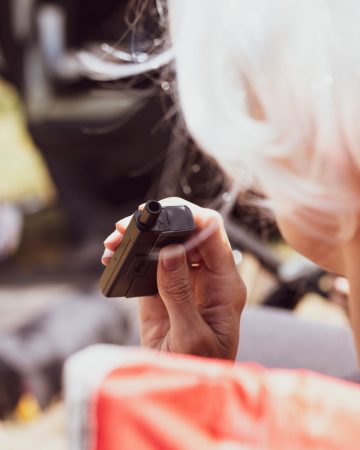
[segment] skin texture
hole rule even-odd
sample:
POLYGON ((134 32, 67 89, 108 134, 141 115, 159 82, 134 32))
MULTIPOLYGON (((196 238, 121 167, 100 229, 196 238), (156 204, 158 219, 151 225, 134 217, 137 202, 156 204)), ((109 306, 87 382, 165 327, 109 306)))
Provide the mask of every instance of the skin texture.
MULTIPOLYGON (((296 225, 296 223, 284 217, 277 217, 277 222, 284 238, 288 243, 300 253, 320 266, 331 272, 340 274, 348 280, 350 288, 349 297, 349 309, 350 317, 358 359, 360 363, 360 278, 359 274, 360 260, 360 230, 358 226, 354 234, 350 239, 342 240, 334 240, 330 230, 320 227, 319 231, 325 239, 321 240, 312 237, 304 233, 301 228, 296 225)), ((357 221, 359 224, 360 217, 357 221)))
MULTIPOLYGON (((171 198, 161 201, 162 206, 186 204, 192 211, 197 228, 197 242, 187 250, 181 245, 172 245, 160 250, 157 277, 159 294, 139 299, 141 336, 143 346, 165 351, 228 359, 235 359, 238 350, 240 317, 246 300, 246 291, 245 286, 237 270, 221 216, 213 210, 202 208, 178 198, 171 198)), ((109 261, 113 252, 120 243, 130 219, 126 218, 116 223, 116 229, 104 242, 105 250, 102 262, 106 265, 109 261)))

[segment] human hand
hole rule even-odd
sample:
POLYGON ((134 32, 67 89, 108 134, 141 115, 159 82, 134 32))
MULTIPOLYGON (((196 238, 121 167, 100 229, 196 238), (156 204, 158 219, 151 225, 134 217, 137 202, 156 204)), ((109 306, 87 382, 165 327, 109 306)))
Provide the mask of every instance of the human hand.
MULTIPOLYGON (((168 246, 160 250, 157 274, 158 294, 139 299, 140 309, 141 337, 143 345, 159 350, 213 357, 234 359, 237 353, 240 316, 246 300, 246 289, 237 270, 221 216, 215 211, 200 207, 178 198, 170 198, 159 202, 164 206, 186 204, 192 211, 197 228, 194 238, 184 246, 178 244, 168 246)), ((104 241, 105 249, 102 261, 106 265, 121 241, 131 217, 118 221, 115 231, 104 241)))

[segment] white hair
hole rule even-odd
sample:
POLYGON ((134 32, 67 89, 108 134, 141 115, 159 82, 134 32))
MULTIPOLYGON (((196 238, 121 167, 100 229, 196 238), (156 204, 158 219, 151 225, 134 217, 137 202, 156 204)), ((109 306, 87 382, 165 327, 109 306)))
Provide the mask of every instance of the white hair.
POLYGON ((256 175, 264 190, 273 200, 274 208, 281 214, 291 214, 305 226, 322 222, 332 227, 336 221, 337 237, 348 238, 354 231, 355 218, 360 209, 360 191, 358 178, 360 165, 360 39, 360 1, 349 0, 169 0, 170 27, 177 75, 177 88, 182 110, 188 129, 200 146, 221 161, 226 161, 232 165, 242 163, 256 175), (301 217, 295 216, 301 210, 301 217))

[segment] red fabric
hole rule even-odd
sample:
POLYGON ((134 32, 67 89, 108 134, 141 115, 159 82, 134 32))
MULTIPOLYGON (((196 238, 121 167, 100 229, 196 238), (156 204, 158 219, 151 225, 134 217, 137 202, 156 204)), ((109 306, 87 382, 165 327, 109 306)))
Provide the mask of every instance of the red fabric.
POLYGON ((111 373, 103 382, 96 395, 95 406, 97 423, 96 450, 233 450, 238 449, 285 450, 360 450, 360 388, 354 385, 304 371, 267 370, 257 366, 242 365, 190 357, 165 355, 145 352, 143 360, 122 367, 111 373))

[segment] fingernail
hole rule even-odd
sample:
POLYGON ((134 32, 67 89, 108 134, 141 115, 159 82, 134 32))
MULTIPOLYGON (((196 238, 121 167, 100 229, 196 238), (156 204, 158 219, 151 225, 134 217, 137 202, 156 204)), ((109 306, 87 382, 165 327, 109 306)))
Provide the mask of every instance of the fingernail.
POLYGON ((173 271, 177 270, 182 266, 184 259, 184 248, 180 245, 172 245, 162 249, 160 253, 161 261, 163 266, 166 271, 173 271))
POLYGON ((118 233, 120 232, 116 230, 108 236, 104 241, 104 243, 105 245, 111 242, 116 238, 117 238, 120 233, 118 233))

